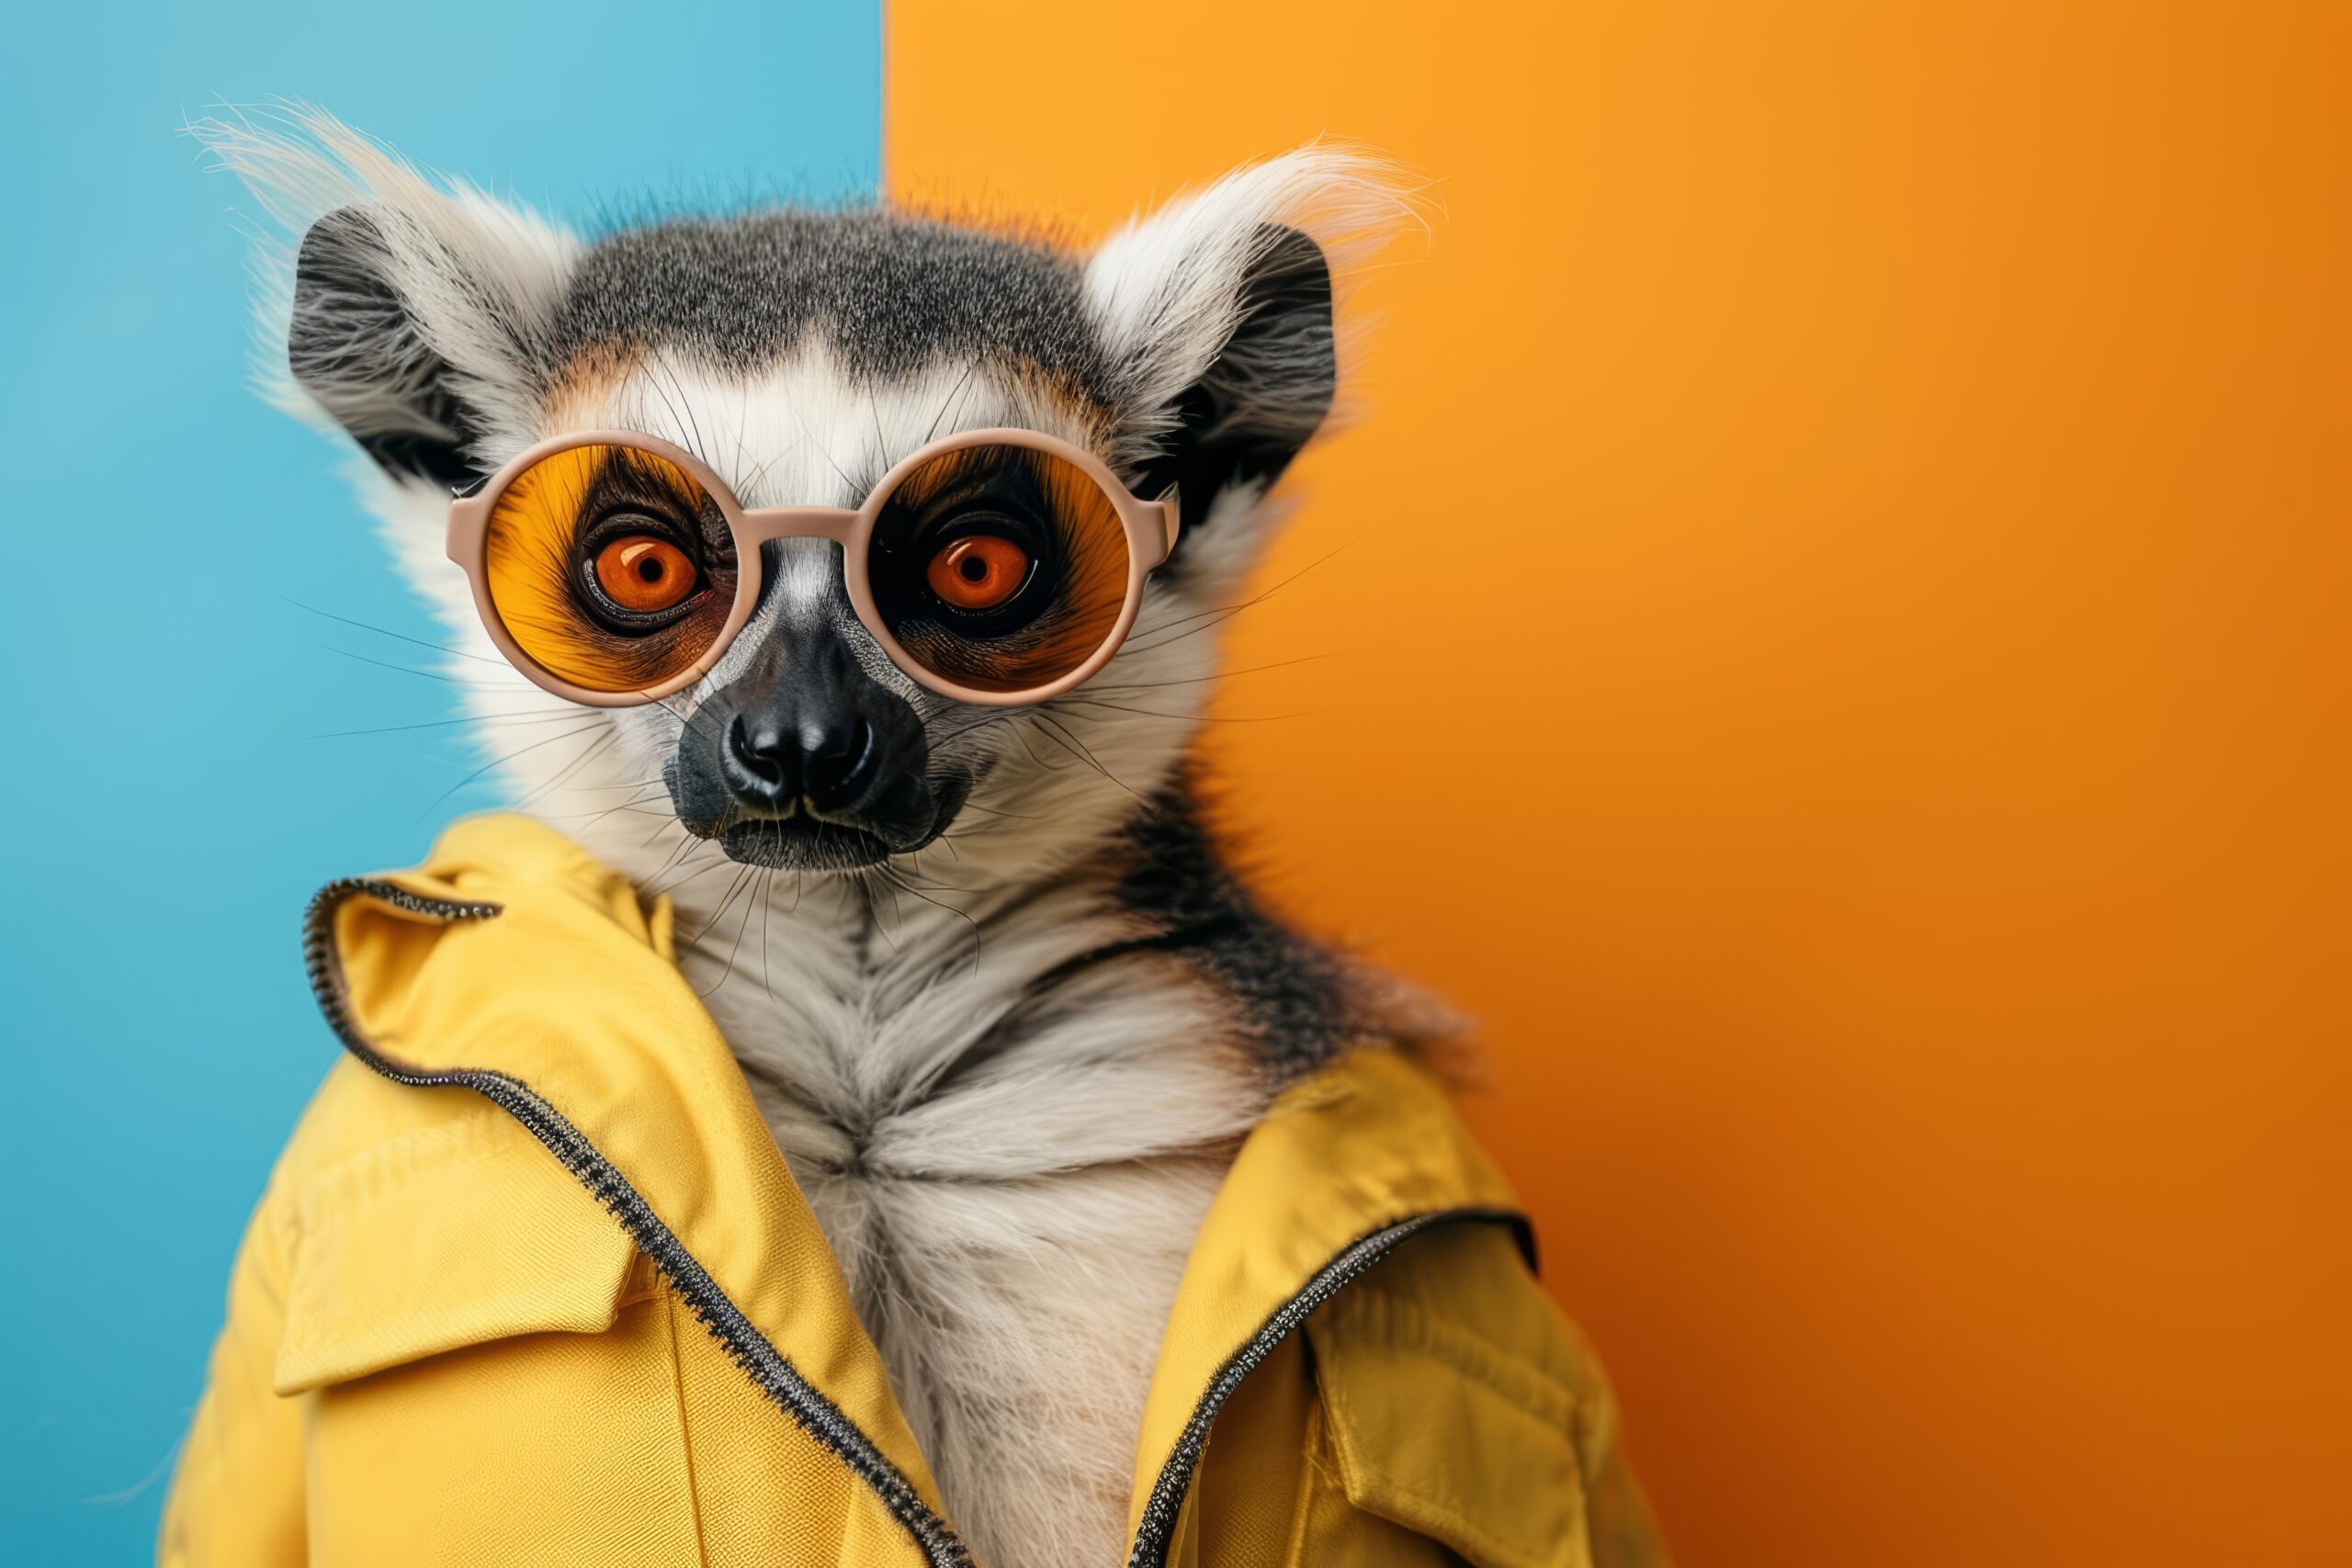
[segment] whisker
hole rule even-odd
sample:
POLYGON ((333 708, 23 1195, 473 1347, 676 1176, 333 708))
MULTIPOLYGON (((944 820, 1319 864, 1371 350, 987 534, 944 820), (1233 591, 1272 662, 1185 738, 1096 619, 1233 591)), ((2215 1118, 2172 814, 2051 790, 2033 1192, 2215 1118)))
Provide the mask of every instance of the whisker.
POLYGON ((939 410, 925 434, 924 441, 926 445, 934 438, 950 408, 970 381, 978 367, 979 361, 975 359, 968 363, 963 374, 944 400, 939 410))
POLYGON ((768 942, 769 931, 774 913, 773 884, 775 873, 771 872, 767 883, 762 889, 761 901, 763 910, 761 952, 763 988, 771 1005, 776 1004, 777 999, 774 989, 768 942))
MULTIPOLYGON (((683 877, 667 886, 650 891, 648 896, 652 897, 667 897, 712 870, 718 869, 730 863, 722 854, 717 861, 683 877)), ((695 840, 694 842, 714 848, 708 840, 695 840)))
POLYGON ((990 816, 1025 821, 1043 820, 1033 814, 1020 814, 981 805, 967 799, 963 809, 978 811, 990 816))
POLYGON ((1110 772, 1083 743, 1054 716, 1040 712, 1037 716, 1039 726, 1049 726, 1047 732, 1050 737, 1070 748, 1106 779, 1126 791, 1139 802, 1145 801, 1145 797, 1110 772))
POLYGON ((420 812, 416 820, 420 823, 443 803, 469 784, 521 756, 544 746, 584 734, 601 726, 600 720, 555 736, 545 738, 483 764, 445 790, 420 812))
POLYGON ((730 883, 728 890, 709 919, 681 945, 690 950, 698 947, 701 941, 723 916, 757 867, 740 867, 736 876, 730 883))
POLYGON ((368 736, 482 723, 513 721, 545 722, 580 716, 581 708, 569 705, 561 708, 523 711, 498 715, 470 716, 418 723, 318 733, 302 738, 311 739, 368 736))
POLYGON ((1207 683, 1332 658, 1332 653, 1316 653, 1235 670, 1216 671, 1207 675, 1166 681, 1098 683, 1090 680, 1080 690, 1091 693, 1135 691, 1207 683))
POLYGON ((714 994, 730 979, 745 935, 748 931, 753 908, 759 901, 759 890, 772 873, 765 868, 749 868, 754 874, 749 878, 752 896, 745 903, 743 915, 720 977, 707 990, 697 993, 706 999, 714 994))
POLYGON ((710 842, 689 833, 684 833, 678 847, 672 852, 662 865, 641 881, 648 887, 648 897, 659 897, 651 886, 690 859, 698 848, 710 842))
POLYGON ((513 809, 519 811, 555 789, 578 768, 618 740, 620 732, 608 727, 605 736, 589 747, 550 778, 514 803, 513 809))
MULTIPOLYGON (((931 897, 915 886, 900 880, 886 867, 876 867, 877 872, 894 886, 901 888, 925 902, 964 920, 971 931, 973 945, 971 964, 973 975, 978 976, 982 955, 982 931, 978 923, 971 915, 939 899, 931 897)), ((948 889, 954 891, 971 891, 967 889, 948 889)))
POLYGON ((330 645, 317 644, 322 649, 364 663, 385 669, 474 689, 511 692, 519 692, 529 688, 528 682, 495 682, 469 681, 434 671, 425 671, 374 659, 330 645))
POLYGON ((1183 723, 1262 723, 1309 716, 1306 711, 1269 716, 1236 716, 1172 714, 1066 695, 1057 701, 1057 708, 1081 707, 1102 708, 1126 714, 1183 723))
POLYGON ((1208 625, 1173 637, 1129 642, 1126 650, 1145 651, 1211 628, 1244 610, 1261 604, 1279 592, 1359 542, 1353 538, 1336 547, 1250 598, 1234 604, 1199 612, 1155 626, 1151 630, 1155 633, 1215 615, 1208 625))
POLYGON ((502 658, 482 655, 410 636, 323 610, 282 594, 281 602, 315 615, 381 636, 463 658, 511 669, 509 661, 502 658))

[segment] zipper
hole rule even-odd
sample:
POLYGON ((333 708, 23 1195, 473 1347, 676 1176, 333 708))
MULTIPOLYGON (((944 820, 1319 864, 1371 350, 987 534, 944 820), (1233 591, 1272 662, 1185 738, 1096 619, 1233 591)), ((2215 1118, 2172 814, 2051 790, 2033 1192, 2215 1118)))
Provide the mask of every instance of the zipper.
POLYGON ((702 1325, 773 1403, 863 1479, 912 1538, 933 1568, 974 1568, 969 1551, 869 1438, 761 1334, 618 1170, 550 1104, 517 1077, 482 1069, 417 1070, 379 1054, 359 1031, 348 1007, 340 957, 332 940, 334 913, 348 898, 361 895, 408 913, 456 922, 487 919, 502 913, 497 903, 426 898, 381 879, 350 878, 330 883, 312 897, 304 917, 304 967, 320 1010, 345 1050, 385 1078, 412 1087, 462 1087, 482 1095, 517 1120, 618 1220, 702 1325))
POLYGON ((1530 1250, 1526 1217, 1510 1210, 1466 1207, 1422 1213, 1373 1231, 1346 1247, 1268 1318, 1256 1334, 1223 1363, 1195 1407, 1148 1497, 1128 1559, 1128 1568, 1164 1568, 1174 1529, 1217 1413, 1233 1393, 1311 1314, 1385 1258, 1396 1246, 1431 1228, 1455 1223, 1508 1223, 1519 1231, 1522 1251, 1530 1250))

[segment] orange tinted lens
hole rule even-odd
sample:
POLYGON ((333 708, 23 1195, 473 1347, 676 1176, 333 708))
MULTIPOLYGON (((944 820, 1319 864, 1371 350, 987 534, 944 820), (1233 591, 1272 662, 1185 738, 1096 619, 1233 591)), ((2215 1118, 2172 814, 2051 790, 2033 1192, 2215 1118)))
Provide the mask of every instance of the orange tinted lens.
POLYGON ((737 588, 734 543, 718 504, 687 471, 655 453, 620 446, 588 446, 563 450, 540 460, 511 482, 495 502, 486 535, 486 564, 490 598, 509 636, 531 660, 562 681, 594 692, 616 693, 654 689, 684 674, 712 648, 729 615, 737 588))
POLYGON ((894 486, 878 516, 867 563, 876 602, 891 634, 910 656, 948 681, 990 692, 1022 691, 1046 684, 1074 671, 1102 647, 1117 625, 1129 586, 1130 563, 1125 527, 1109 494, 1088 472, 1065 459, 1021 445, 961 447, 921 464, 894 486))

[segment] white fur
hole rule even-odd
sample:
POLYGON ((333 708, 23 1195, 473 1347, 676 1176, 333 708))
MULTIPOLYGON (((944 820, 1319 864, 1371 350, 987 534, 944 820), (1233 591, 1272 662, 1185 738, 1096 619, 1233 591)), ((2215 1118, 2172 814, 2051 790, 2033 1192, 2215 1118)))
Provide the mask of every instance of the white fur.
POLYGON ((1105 966, 1037 1018, 1021 1013, 1027 982, 1060 961, 1134 932, 1084 877, 1013 909, 1018 892, 957 900, 979 928, 910 896, 880 898, 843 880, 802 888, 765 873, 692 953, 686 965, 742 1060, 755 1093, 830 1240, 961 1530, 989 1563, 1094 1566, 1118 1561, 1142 1400, 1191 1240, 1232 1148, 1263 1108, 1221 998, 1178 964, 1139 956, 1105 966), (973 1066, 965 1053, 998 1029, 1011 1043, 973 1066))
MULTIPOLYGON (((1227 997, 1190 965, 1143 951, 1101 964, 1035 1003, 1032 983, 1069 960, 1143 933, 1112 897, 1118 829, 1181 765, 1209 689, 1216 635, 1271 516, 1250 490, 1221 497, 1180 588, 1156 579, 1128 644, 1082 690, 1033 710, 969 710, 919 690, 868 645, 865 667, 934 722, 935 752, 967 760, 978 781, 963 816, 938 843, 865 874, 820 877, 739 865, 675 821, 661 777, 685 714, 748 657, 759 623, 700 689, 632 710, 583 710, 542 693, 506 667, 479 625, 461 574, 440 556, 447 497, 362 466, 361 488, 408 573, 456 639, 449 671, 515 799, 677 906, 684 972, 709 1003, 840 1262, 960 1530, 992 1568, 1096 1568, 1120 1559, 1140 1410, 1173 1292, 1205 1206, 1268 1095, 1227 997)), ((621 384, 552 410, 525 405, 499 353, 553 305, 577 242, 463 187, 448 191, 324 117, 304 117, 291 139, 240 124, 206 127, 207 138, 293 230, 334 205, 366 203, 441 354, 492 411, 483 458, 494 462, 559 428, 631 427, 696 450, 752 505, 856 502, 859 484, 935 434, 1006 423, 1096 440, 1077 415, 1023 386, 956 365, 882 388, 851 386, 818 341, 758 378, 653 359, 621 384)), ((1196 378, 1234 322, 1233 291, 1268 221, 1306 226, 1330 246, 1396 207, 1361 160, 1313 148, 1240 173, 1107 243, 1087 272, 1086 295, 1140 410, 1196 378)), ((763 616, 813 615, 834 563, 825 546, 794 548, 763 616)), ((357 399, 328 411, 340 420, 371 417, 357 399)))

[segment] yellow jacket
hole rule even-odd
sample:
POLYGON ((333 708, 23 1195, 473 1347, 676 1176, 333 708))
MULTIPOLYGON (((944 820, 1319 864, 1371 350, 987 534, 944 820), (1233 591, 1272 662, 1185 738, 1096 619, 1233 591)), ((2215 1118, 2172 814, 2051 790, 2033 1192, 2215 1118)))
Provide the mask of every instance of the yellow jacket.
MULTIPOLYGON (((159 1546, 169 1568, 266 1568, 278 1564, 942 1565, 969 1562, 820 1233, 718 1033, 673 964, 671 913, 554 832, 512 817, 458 825, 421 871, 333 885, 313 903, 305 950, 322 1008, 346 1046, 278 1164, 237 1259, 209 1390, 183 1451, 159 1546)), ((1149 1393, 1131 1490, 1132 1562, 1209 1565, 1476 1563, 1484 1568, 1610 1568, 1664 1557, 1618 1447, 1614 1407, 1595 1360, 1531 1279, 1511 1195, 1428 1077, 1396 1053, 1366 1048, 1287 1091, 1241 1149, 1190 1258, 1149 1393)))

